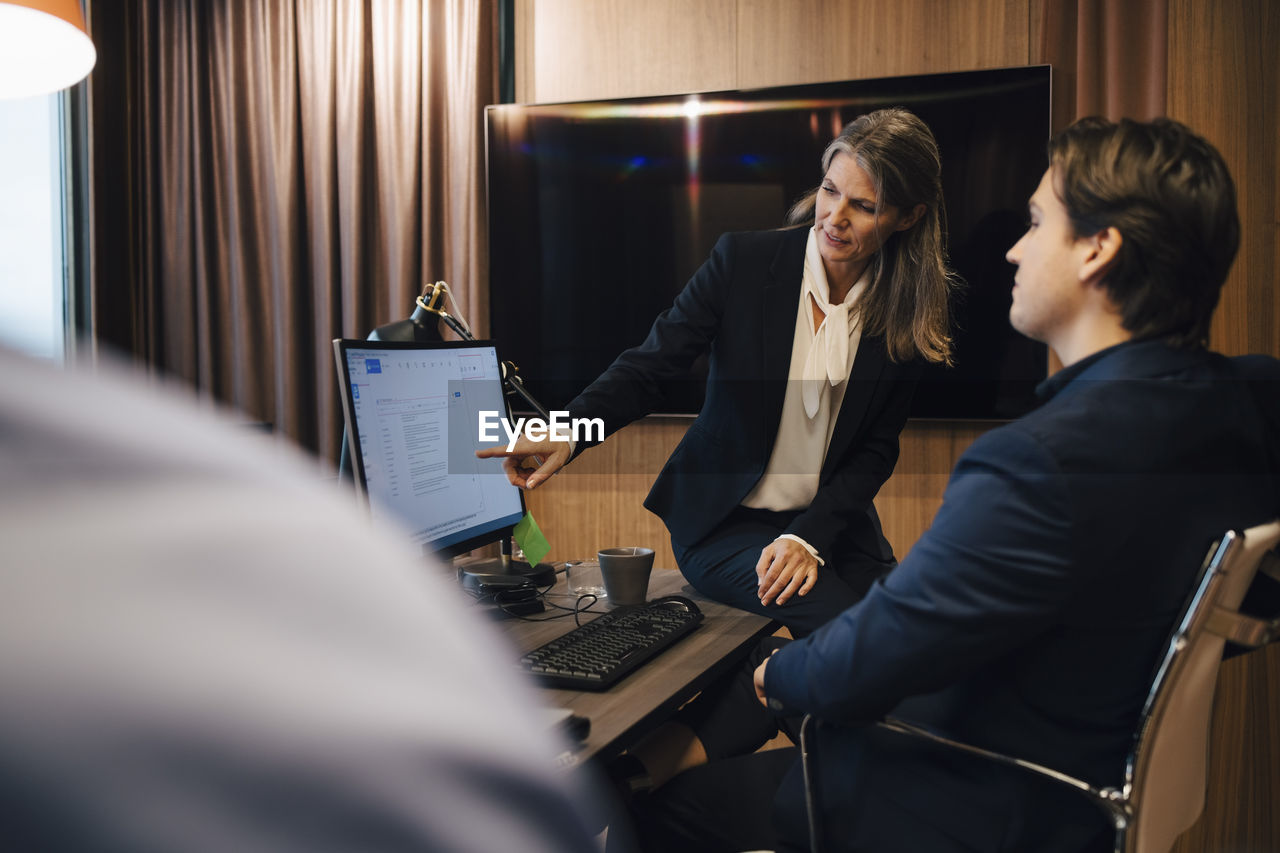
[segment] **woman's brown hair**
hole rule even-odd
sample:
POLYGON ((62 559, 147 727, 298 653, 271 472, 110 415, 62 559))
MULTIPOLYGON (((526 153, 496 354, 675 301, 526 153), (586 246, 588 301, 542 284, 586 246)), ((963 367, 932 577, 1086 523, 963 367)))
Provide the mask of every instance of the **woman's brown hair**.
MULTIPOLYGON (((862 327, 867 334, 884 336, 890 358, 898 362, 920 357, 928 361, 950 364, 952 355, 949 299, 956 280, 948 266, 944 240, 940 153, 929 126, 908 110, 893 107, 866 114, 849 123, 823 153, 822 164, 824 175, 837 154, 851 155, 872 180, 877 199, 877 217, 886 205, 906 213, 922 203, 927 210, 911 228, 890 235, 875 256, 872 282, 859 301, 862 327)), ((813 223, 816 188, 799 200, 787 214, 790 224, 813 223)))

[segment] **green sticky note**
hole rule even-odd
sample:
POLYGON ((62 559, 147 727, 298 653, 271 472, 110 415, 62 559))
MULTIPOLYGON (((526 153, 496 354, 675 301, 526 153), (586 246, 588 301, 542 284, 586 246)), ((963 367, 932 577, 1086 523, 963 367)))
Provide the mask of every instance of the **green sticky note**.
POLYGON ((530 512, 526 512, 524 516, 515 526, 513 532, 513 538, 518 547, 523 551, 526 560, 531 566, 538 565, 550 550, 550 545, 530 512))

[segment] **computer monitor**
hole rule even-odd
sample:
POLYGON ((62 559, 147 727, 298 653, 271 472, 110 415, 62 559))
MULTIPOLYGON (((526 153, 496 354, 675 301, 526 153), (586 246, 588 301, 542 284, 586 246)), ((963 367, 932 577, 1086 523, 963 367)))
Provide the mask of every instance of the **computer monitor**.
POLYGON ((394 342, 337 339, 333 342, 356 484, 373 515, 406 526, 416 543, 444 558, 509 538, 525 511, 521 490, 509 482, 498 459, 476 459, 481 413, 508 415, 496 346, 488 341, 446 342, 394 342))

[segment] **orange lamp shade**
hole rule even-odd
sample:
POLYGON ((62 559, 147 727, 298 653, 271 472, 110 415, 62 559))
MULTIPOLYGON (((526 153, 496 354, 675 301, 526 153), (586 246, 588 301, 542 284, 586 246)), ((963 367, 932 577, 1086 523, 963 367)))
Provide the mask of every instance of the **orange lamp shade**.
POLYGON ((0 98, 12 98, 48 94, 75 84, 88 74, 96 62, 96 51, 87 33, 79 0, 0 0, 0 98))

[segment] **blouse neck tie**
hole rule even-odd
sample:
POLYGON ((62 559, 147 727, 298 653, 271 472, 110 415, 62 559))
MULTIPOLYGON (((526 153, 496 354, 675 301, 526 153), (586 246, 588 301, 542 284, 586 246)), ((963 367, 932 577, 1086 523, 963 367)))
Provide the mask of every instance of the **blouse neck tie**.
POLYGON ((804 407, 807 416, 812 419, 817 413, 822 393, 828 387, 833 387, 846 380, 850 370, 849 357, 851 337, 859 329, 860 313, 856 308, 857 300, 866 286, 870 274, 871 264, 841 302, 833 305, 829 301, 830 290, 816 242, 816 235, 812 230, 809 237, 810 247, 806 254, 803 282, 806 291, 825 318, 816 331, 802 371, 802 386, 804 407))

